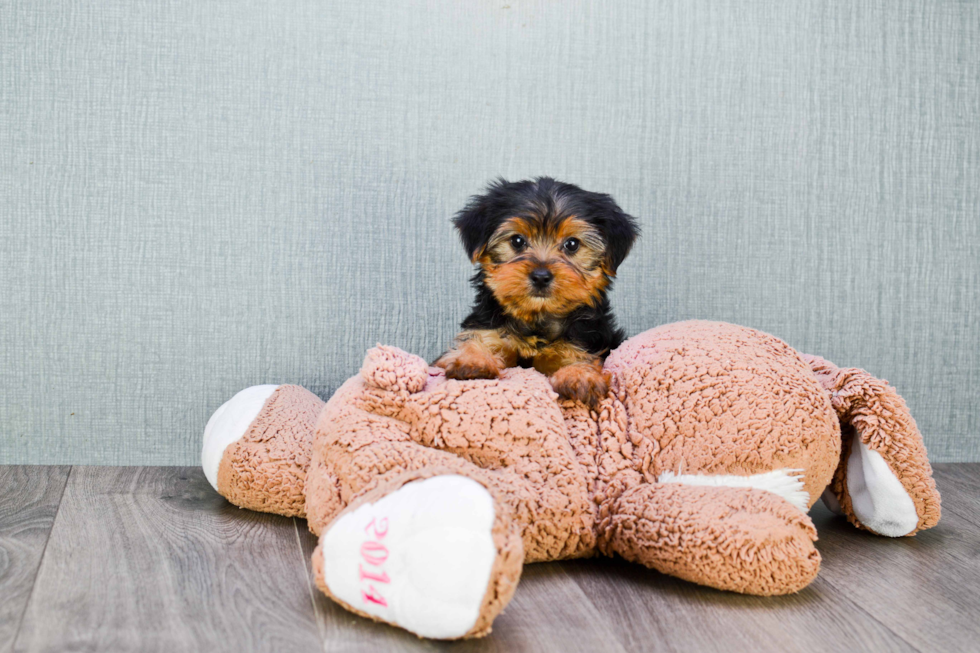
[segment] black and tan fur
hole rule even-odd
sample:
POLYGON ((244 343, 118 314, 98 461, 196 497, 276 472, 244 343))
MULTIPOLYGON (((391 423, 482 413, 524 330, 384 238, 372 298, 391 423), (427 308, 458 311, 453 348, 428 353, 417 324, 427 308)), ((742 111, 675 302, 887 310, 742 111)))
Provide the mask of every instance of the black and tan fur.
POLYGON ((589 192, 547 177, 517 182, 496 181, 483 195, 475 196, 453 220, 469 256, 479 266, 472 282, 477 292, 475 304, 450 349, 435 362, 452 379, 495 378, 503 368, 529 365, 549 376, 558 394, 595 406, 608 390, 608 379, 601 368, 605 356, 622 342, 625 334, 616 327, 607 296, 613 278, 639 233, 637 223, 607 195, 589 192))

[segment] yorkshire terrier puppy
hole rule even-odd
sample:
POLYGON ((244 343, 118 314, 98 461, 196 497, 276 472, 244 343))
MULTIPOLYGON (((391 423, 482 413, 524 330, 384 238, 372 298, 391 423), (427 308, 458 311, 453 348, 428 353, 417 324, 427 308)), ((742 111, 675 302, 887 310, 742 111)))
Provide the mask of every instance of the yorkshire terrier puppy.
POLYGON ((606 355, 624 340, 624 332, 616 327, 607 296, 613 279, 639 233, 638 224, 607 195, 588 191, 544 176, 534 180, 492 183, 483 195, 474 196, 453 221, 471 261, 479 266, 472 282, 476 290, 475 304, 450 349, 433 364, 445 369, 447 378, 462 379, 496 378, 502 369, 518 365, 533 367, 549 377, 555 392, 565 398, 576 399, 594 408, 607 393, 609 380, 602 367, 606 355))

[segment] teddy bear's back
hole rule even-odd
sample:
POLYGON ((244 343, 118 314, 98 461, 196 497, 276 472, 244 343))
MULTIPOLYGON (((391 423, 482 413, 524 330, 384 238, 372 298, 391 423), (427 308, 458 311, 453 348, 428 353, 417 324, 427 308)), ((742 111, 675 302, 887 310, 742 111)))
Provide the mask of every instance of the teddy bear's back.
POLYGON ((608 357, 605 368, 614 375, 614 391, 629 417, 627 422, 628 440, 646 444, 634 448, 633 467, 651 481, 665 472, 688 474, 721 474, 750 475, 778 469, 805 469, 804 489, 808 492, 811 505, 830 481, 840 455, 840 427, 829 398, 802 357, 782 340, 753 329, 720 322, 689 321, 660 326, 629 339, 608 357))

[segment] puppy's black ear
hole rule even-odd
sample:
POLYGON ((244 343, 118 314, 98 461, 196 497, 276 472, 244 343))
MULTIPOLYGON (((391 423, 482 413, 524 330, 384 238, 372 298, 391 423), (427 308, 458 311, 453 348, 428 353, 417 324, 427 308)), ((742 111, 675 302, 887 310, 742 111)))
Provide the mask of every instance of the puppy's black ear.
POLYGON ((508 183, 501 178, 489 185, 485 194, 472 196, 465 207, 457 213, 453 220, 453 224, 459 233, 463 245, 471 261, 475 262, 482 253, 484 248, 496 229, 499 221, 496 217, 496 209, 501 200, 500 196, 508 183))
POLYGON ((618 268, 628 255, 636 239, 640 234, 640 229, 636 219, 625 213, 609 195, 597 194, 597 198, 594 205, 598 215, 595 221, 598 225, 606 242, 606 266, 610 274, 615 275, 618 268))

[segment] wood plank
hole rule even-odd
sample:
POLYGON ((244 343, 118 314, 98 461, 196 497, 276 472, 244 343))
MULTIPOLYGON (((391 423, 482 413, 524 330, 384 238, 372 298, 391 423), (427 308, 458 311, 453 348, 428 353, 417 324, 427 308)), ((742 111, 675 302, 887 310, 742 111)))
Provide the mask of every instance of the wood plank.
MULTIPOLYGON (((582 590, 565 571, 565 563, 544 563, 526 566, 514 598, 501 615, 495 620, 492 633, 485 638, 455 642, 448 644, 420 639, 400 629, 376 623, 348 612, 315 590, 315 598, 325 653, 344 653, 369 650, 402 651, 428 651, 450 646, 453 650, 478 652, 591 653, 598 651, 623 651, 613 630, 582 590)), ((300 536, 308 565, 317 540, 300 521, 300 536)))
POLYGON ((531 564, 525 567, 517 590, 511 603, 495 623, 492 640, 487 642, 488 650, 504 653, 511 651, 552 651, 557 653, 568 652, 625 651, 617 635, 615 626, 602 615, 593 601, 568 572, 571 562, 531 564))
POLYGON ((951 512, 968 521, 980 528, 980 463, 947 463, 934 465, 934 477, 939 481, 939 488, 942 498, 942 508, 944 516, 951 512))
POLYGON ((11 466, 0 466, 0 598, 0 651, 8 651, 12 649, 16 633, 28 602, 71 467, 11 466))
POLYGON ((16 651, 93 651, 98 650, 185 651, 266 651, 317 650, 320 641, 292 520, 234 508, 211 489, 199 468, 106 468, 76 467, 72 470, 15 646, 16 651))
POLYGON ((349 612, 325 596, 315 587, 311 563, 312 553, 318 540, 309 530, 305 520, 296 519, 296 535, 300 541, 311 600, 314 605, 318 628, 324 653, 350 653, 364 651, 436 651, 439 643, 421 639, 403 630, 378 623, 349 612))
POLYGON ((197 468, 26 468, 0 468, 0 651, 6 650, 22 614, 22 625, 13 650, 227 650, 424 651, 448 648, 478 651, 716 651, 931 650, 964 650, 980 639, 976 600, 980 584, 980 465, 935 465, 945 513, 938 527, 912 538, 880 538, 855 529, 817 504, 811 514, 818 528, 824 564, 817 581, 792 597, 748 597, 702 588, 619 560, 597 559, 528 566, 514 599, 488 638, 448 644, 431 641, 350 614, 319 593, 312 584, 309 562, 315 541, 304 522, 239 510, 214 494, 197 468))
POLYGON ((936 476, 944 501, 944 517, 938 527, 912 538, 881 538, 858 530, 817 503, 811 513, 821 538, 817 545, 824 559, 819 578, 805 590, 793 596, 762 598, 717 592, 615 560, 600 562, 609 577, 603 577, 584 560, 581 569, 569 571, 591 595, 594 603, 614 622, 629 649, 722 651, 739 650, 910 650, 964 650, 974 646, 980 634, 976 599, 980 591, 980 464, 935 465, 936 476))
POLYGON ((820 576, 841 599, 849 600, 920 650, 975 650, 980 640, 980 528, 976 481, 969 476, 980 471, 979 465, 936 465, 935 476, 943 501, 943 515, 938 525, 911 538, 886 538, 859 531, 818 504, 811 513, 821 537, 821 551, 825 560, 820 576))
POLYGON ((568 572, 585 590, 604 617, 613 625, 628 651, 716 651, 720 653, 735 651, 766 652, 869 650, 910 651, 914 649, 859 608, 841 600, 829 586, 819 580, 795 595, 776 597, 758 597, 719 591, 674 578, 619 559, 596 559, 569 563, 568 572))

